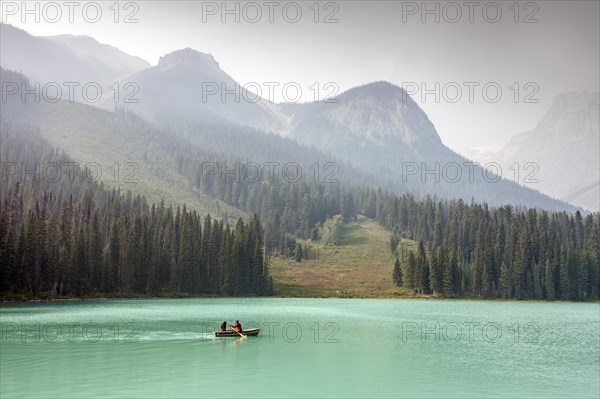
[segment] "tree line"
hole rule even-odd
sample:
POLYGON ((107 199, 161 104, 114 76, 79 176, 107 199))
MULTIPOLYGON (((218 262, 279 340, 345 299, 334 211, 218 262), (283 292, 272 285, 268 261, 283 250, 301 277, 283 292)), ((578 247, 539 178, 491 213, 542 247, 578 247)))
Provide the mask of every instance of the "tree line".
MULTIPOLYGON (((344 178, 335 184, 311 181, 307 176, 292 184, 276 176, 273 181, 250 181, 230 175, 206 175, 201 162, 224 162, 229 165, 247 160, 233 158, 222 152, 209 153, 183 140, 179 145, 175 139, 170 141, 172 155, 180 167, 180 172, 200 191, 245 211, 259 214, 265 226, 265 238, 268 253, 299 258, 296 253, 302 251, 301 259, 309 253, 296 243, 296 238, 308 240, 326 240, 335 244, 335 229, 330 229, 337 214, 345 222, 360 214, 376 220, 396 236, 423 243, 423 250, 413 254, 414 262, 405 254, 401 263, 401 270, 404 274, 403 285, 417 292, 450 296, 473 296, 492 298, 589 300, 599 298, 600 272, 600 225, 600 214, 583 216, 578 211, 574 214, 515 206, 490 207, 486 204, 426 196, 419 198, 410 193, 400 194, 373 188, 344 178)), ((187 139, 206 136, 214 127, 198 127, 186 127, 187 139)), ((298 162, 306 169, 310 167, 310 158, 302 153, 298 162)), ((245 142, 239 133, 235 142, 245 142)), ((271 159, 265 155, 256 161, 271 159)))
MULTIPOLYGON (((3 170, 0 212, 0 293, 21 293, 27 295, 47 294, 52 295, 84 296, 100 293, 117 293, 215 295, 272 295, 272 283, 263 249, 261 222, 256 214, 248 223, 240 218, 234 226, 180 207, 174 208, 163 203, 149 205, 143 196, 106 189, 103 185, 83 179, 84 173, 79 170, 54 182, 35 174, 22 179, 3 170)), ((68 157, 49 146, 34 128, 3 126, 4 158, 17 165, 34 160, 46 164, 54 162, 61 165, 68 161, 68 157)))
POLYGON ((391 247, 396 249, 402 237, 420 241, 416 253, 404 253, 400 281, 393 272, 394 281, 398 284, 420 293, 491 298, 586 300, 598 300, 600 291, 600 213, 584 216, 578 211, 574 214, 533 209, 515 209, 511 206, 490 209, 484 204, 466 204, 462 201, 435 201, 429 197, 419 202, 409 195, 398 196, 379 193, 371 193, 376 200, 374 215, 382 225, 395 233, 391 241, 391 247))

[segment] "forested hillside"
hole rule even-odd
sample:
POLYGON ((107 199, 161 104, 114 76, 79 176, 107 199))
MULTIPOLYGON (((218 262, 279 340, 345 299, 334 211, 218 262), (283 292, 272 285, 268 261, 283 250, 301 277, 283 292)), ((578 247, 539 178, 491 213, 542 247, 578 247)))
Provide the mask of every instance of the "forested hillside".
POLYGON ((149 295, 178 294, 201 295, 263 295, 273 293, 263 250, 260 221, 256 215, 248 224, 240 218, 234 226, 179 206, 175 207, 163 203, 150 204, 141 195, 111 190, 86 177, 86 171, 81 169, 65 154, 49 146, 35 128, 3 126, 1 131, 3 171, 0 217, 0 293, 28 296, 71 296, 145 294, 149 295), (37 164, 47 166, 39 169, 32 167, 30 174, 15 173, 15 167, 37 164), (65 166, 69 164, 69 174, 65 173, 65 166))
MULTIPOLYGON (((164 115, 153 124, 120 107, 114 112, 62 101, 50 104, 27 104, 14 97, 3 106, 2 141, 2 206, 0 236, 2 291, 30 295, 49 294, 82 296, 103 293, 163 295, 171 294, 250 295, 278 294, 269 279, 269 256, 302 261, 311 258, 310 245, 349 245, 350 252, 359 248, 331 237, 361 215, 378 222, 391 234, 391 255, 396 255, 402 237, 420 243, 416 250, 400 251, 401 286, 420 295, 495 298, 589 300, 599 298, 600 215, 559 212, 508 205, 493 207, 484 204, 384 190, 385 182, 317 150, 285 138, 224 122, 210 122, 164 115), (136 185, 115 177, 114 163, 131 162, 140 172, 136 185), (100 177, 86 165, 99 164, 107 173, 100 177), (216 206, 216 218, 207 215, 216 206)), ((24 76, 2 70, 2 79, 27 83, 24 76)), ((392 261, 385 278, 391 279, 392 261)), ((369 270, 369 258, 360 267, 369 270)))
POLYGON ((558 213, 532 209, 514 209, 509 205, 498 208, 489 208, 485 205, 472 204, 468 205, 460 201, 433 201, 429 199, 417 202, 410 196, 399 197, 389 195, 378 197, 375 215, 381 224, 400 235, 420 241, 419 251, 407 257, 404 284, 418 292, 443 294, 449 296, 473 295, 485 298, 548 299, 582 300, 598 299, 600 291, 600 214, 590 214, 583 218, 579 211, 574 214, 558 213))

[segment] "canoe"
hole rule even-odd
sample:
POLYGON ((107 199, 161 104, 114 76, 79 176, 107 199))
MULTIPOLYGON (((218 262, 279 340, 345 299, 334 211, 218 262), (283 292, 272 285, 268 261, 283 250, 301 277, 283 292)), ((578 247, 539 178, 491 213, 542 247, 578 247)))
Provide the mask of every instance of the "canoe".
MULTIPOLYGON (((217 337, 240 337, 240 336, 237 332, 229 330, 225 330, 227 331, 214 331, 214 335, 217 337)), ((255 336, 259 334, 261 330, 260 328, 253 328, 246 330, 242 330, 241 333, 248 336, 255 336)))

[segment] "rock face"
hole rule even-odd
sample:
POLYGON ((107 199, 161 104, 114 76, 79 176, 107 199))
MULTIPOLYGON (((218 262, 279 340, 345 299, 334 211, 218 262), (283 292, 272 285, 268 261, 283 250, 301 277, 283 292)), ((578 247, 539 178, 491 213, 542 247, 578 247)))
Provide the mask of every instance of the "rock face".
POLYGON ((222 73, 218 63, 211 54, 203 53, 189 48, 185 48, 165 55, 159 58, 158 67, 161 71, 166 71, 173 68, 179 68, 183 67, 192 68, 196 68, 205 72, 206 73, 211 73, 216 75, 222 73))
POLYGON ((289 134, 297 140, 341 155, 345 158, 356 160, 364 159, 370 162, 378 162, 390 158, 417 161, 428 159, 431 154, 443 155, 447 157, 453 157, 442 142, 433 125, 425 114, 403 89, 387 82, 376 82, 352 89, 342 94, 331 102, 323 102, 308 104, 281 104, 282 112, 288 116, 289 134), (369 159, 373 152, 379 153, 375 158, 369 159))

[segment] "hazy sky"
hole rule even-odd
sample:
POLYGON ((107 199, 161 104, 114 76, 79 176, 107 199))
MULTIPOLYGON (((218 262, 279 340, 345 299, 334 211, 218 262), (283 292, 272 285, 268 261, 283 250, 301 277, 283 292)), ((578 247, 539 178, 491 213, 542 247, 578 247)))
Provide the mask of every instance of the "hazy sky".
MULTIPOLYGON (((330 82, 341 91, 373 81, 386 80, 405 87, 430 117, 444 142, 451 148, 463 153, 468 147, 502 145, 515 133, 531 129, 546 111, 557 94, 566 91, 599 91, 600 1, 471 2, 341 1, 333 2, 297 1, 227 2, 175 1, 150 1, 120 2, 118 16, 113 1, 100 2, 102 13, 97 19, 93 2, 77 2, 69 22, 69 9, 61 0, 49 6, 47 2, 29 2, 26 7, 34 10, 38 3, 40 22, 35 22, 35 13, 23 15, 22 2, 2 1, 2 21, 19 27, 37 36, 69 33, 88 35, 156 64, 160 56, 177 49, 188 47, 212 54, 224 70, 241 83, 255 82, 264 88, 263 96, 269 97, 266 82, 298 83, 305 101, 313 100, 317 86, 321 97, 329 93, 324 84, 330 82), (128 15, 138 22, 124 23, 128 15), (59 19, 54 5, 58 5, 61 13, 59 19), (227 15, 225 8, 234 11, 227 15)), ((274 90, 276 102, 284 99, 281 87, 274 90)))

